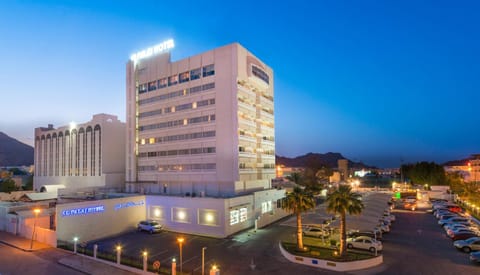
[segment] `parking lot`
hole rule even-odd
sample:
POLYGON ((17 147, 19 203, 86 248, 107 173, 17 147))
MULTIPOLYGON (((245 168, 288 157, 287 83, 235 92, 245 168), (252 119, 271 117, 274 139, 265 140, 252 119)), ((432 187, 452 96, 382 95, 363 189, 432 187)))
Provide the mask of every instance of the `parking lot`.
MULTIPOLYGON (((201 255, 202 247, 207 247, 205 255, 205 264, 207 271, 212 264, 219 264, 222 274, 290 274, 302 272, 310 273, 333 274, 337 273, 294 264, 289 262, 280 255, 278 244, 279 240, 293 239, 295 231, 295 217, 290 217, 256 232, 251 230, 240 233, 226 239, 218 239, 166 232, 151 235, 145 232, 132 232, 119 236, 97 241, 100 250, 108 250, 114 253, 114 248, 118 244, 122 245, 122 254, 140 258, 143 250, 148 250, 150 264, 155 260, 159 260, 163 266, 168 266, 175 256, 179 268, 179 248, 175 238, 181 236, 186 239, 183 248, 183 271, 201 275, 201 255)), ((383 249, 384 263, 380 266, 365 270, 351 272, 348 274, 475 274, 480 272, 480 266, 469 263, 468 254, 456 250, 433 215, 422 210, 410 211, 398 209, 391 212, 397 217, 390 233, 384 234, 383 239, 383 249)), ((348 217, 349 228, 367 227, 378 222, 378 218, 387 206, 388 194, 372 193, 364 197, 367 208, 361 217, 348 217)), ((305 223, 319 224, 326 215, 323 205, 314 211, 304 215, 305 223)), ((94 246, 92 241, 88 246, 94 246)))

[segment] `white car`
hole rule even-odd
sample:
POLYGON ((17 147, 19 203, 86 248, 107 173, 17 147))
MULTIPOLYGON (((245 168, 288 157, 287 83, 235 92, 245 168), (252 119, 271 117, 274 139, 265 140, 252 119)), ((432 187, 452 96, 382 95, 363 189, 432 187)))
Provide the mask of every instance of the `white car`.
POLYGON ((347 248, 351 249, 353 248, 369 250, 370 252, 381 251, 382 251, 383 247, 382 242, 380 241, 376 241, 370 237, 366 236, 358 236, 360 237, 352 238, 347 238, 347 248))
POLYGON ((302 231, 304 236, 319 237, 327 237, 330 235, 329 230, 316 227, 309 227, 302 231))
POLYGON ((397 219, 396 218, 393 214, 389 214, 389 215, 384 214, 383 217, 383 219, 387 219, 391 221, 392 222, 393 222, 397 219))

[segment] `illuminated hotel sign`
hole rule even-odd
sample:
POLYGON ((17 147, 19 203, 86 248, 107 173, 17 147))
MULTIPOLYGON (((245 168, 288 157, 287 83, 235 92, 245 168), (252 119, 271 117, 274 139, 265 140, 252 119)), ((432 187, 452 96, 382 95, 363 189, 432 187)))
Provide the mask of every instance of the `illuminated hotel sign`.
POLYGON ((116 204, 114 209, 117 210, 124 208, 127 208, 137 206, 141 206, 145 204, 143 200, 136 202, 129 202, 116 204))
POLYGON ((62 211, 62 216, 74 216, 91 214, 100 213, 105 211, 105 209, 104 205, 100 205, 96 206, 88 207, 77 208, 65 210, 62 211))
POLYGON ((165 52, 173 48, 174 48, 174 41, 172 38, 161 43, 143 50, 131 55, 130 59, 135 62, 136 62, 141 59, 145 58, 165 52))

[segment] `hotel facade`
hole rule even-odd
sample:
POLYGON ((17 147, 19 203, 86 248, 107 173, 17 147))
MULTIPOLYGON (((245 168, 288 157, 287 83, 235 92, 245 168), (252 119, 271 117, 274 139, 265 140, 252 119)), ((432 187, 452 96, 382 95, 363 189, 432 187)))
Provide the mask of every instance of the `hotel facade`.
POLYGON ((238 43, 234 43, 171 63, 169 52, 141 59, 130 60, 126 67, 127 118, 126 159, 126 191, 174 195, 228 197, 249 193, 256 190, 263 190, 271 187, 271 181, 275 175, 274 101, 273 70, 238 43))
POLYGON ((111 189, 120 190, 124 188, 123 184, 125 172, 125 123, 118 120, 117 116, 106 114, 96 114, 88 122, 63 126, 56 129, 51 124, 47 127, 40 127, 35 129, 35 140, 34 163, 35 167, 34 178, 34 190, 41 192, 57 191, 58 188, 73 191, 86 190, 111 189))

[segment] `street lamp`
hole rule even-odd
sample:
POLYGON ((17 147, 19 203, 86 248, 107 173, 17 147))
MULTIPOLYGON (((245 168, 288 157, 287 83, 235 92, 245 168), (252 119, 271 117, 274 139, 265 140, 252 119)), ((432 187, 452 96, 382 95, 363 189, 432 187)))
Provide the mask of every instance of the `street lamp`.
POLYGON ((79 238, 78 237, 74 237, 73 239, 74 243, 74 252, 76 255, 77 251, 77 245, 79 238))
POLYGON ((206 251, 207 247, 202 247, 202 275, 204 275, 204 266, 205 254, 205 249, 206 251))
POLYGON ((123 248, 119 245, 116 246, 117 258, 117 264, 120 265, 121 261, 121 250, 123 248))
POLYGON ((182 264, 183 266, 183 259, 182 250, 183 244, 185 240, 183 237, 179 237, 181 238, 177 238, 177 241, 179 245, 180 255, 180 272, 183 273, 182 264))
POLYGON ((143 251, 143 271, 145 272, 147 271, 148 263, 148 258, 147 260, 148 253, 147 251, 143 251))
POLYGON ((30 248, 31 251, 33 247, 34 233, 35 235, 36 223, 38 215, 41 211, 40 209, 36 208, 34 210, 33 208, 34 215, 35 213, 34 224, 32 234, 30 248))

